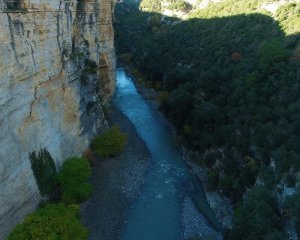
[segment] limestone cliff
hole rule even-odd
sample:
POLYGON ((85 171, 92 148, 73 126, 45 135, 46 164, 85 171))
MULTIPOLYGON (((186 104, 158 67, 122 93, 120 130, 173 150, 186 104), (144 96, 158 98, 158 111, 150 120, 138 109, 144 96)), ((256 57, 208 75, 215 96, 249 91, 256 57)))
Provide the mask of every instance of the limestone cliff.
POLYGON ((49 151, 59 168, 66 157, 80 155, 89 144, 92 137, 104 122, 102 107, 102 102, 107 100, 113 95, 115 80, 114 72, 115 65, 112 20, 112 13, 113 3, 109 0, 6 0, 0 0, 0 152, 0 239, 4 239, 8 232, 27 214, 35 209, 39 203, 40 196, 28 156, 30 152, 45 148, 49 151))

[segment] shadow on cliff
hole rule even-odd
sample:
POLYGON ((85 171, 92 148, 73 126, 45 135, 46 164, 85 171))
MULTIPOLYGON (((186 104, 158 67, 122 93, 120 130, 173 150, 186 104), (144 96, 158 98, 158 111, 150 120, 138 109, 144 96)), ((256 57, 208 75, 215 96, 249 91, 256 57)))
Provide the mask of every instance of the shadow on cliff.
POLYGON ((180 71, 179 67, 184 71, 189 72, 188 77, 198 78, 201 71, 210 69, 213 66, 224 68, 239 64, 239 71, 244 73, 251 72, 259 59, 262 46, 267 43, 273 41, 279 41, 281 46, 288 49, 293 49, 299 44, 300 34, 294 35, 286 36, 277 22, 270 16, 257 13, 245 15, 237 15, 219 18, 212 18, 206 19, 194 18, 183 21, 174 17, 170 17, 154 12, 141 12, 138 8, 138 3, 126 2, 117 4, 115 12, 116 18, 115 26, 116 36, 116 45, 119 58, 124 61, 132 62, 136 65, 147 75, 149 80, 161 81, 176 69, 180 71))

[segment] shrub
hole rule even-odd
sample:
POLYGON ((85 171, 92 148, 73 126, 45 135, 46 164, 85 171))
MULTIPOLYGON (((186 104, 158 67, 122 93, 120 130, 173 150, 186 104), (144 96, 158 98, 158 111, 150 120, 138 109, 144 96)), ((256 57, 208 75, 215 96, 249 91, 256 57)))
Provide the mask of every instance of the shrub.
POLYGON ((84 73, 91 74, 96 74, 97 72, 97 63, 93 61, 86 59, 85 61, 85 65, 83 71, 84 73))
POLYGON ((115 156, 121 153, 123 150, 126 144, 128 136, 119 129, 119 127, 115 126, 110 129, 106 131, 102 134, 94 139, 92 142, 91 146, 92 150, 96 151, 99 155, 106 158, 115 156))
POLYGON ((84 53, 83 52, 75 51, 77 52, 72 52, 69 57, 71 57, 69 58, 74 60, 77 59, 82 59, 84 57, 84 53))
POLYGON ((268 69, 272 64, 284 61, 288 56, 288 52, 287 49, 283 48, 280 43, 281 42, 275 41, 271 41, 273 42, 268 42, 263 44, 261 49, 260 56, 260 61, 259 66, 264 70, 268 69))
POLYGON ((33 152, 29 154, 29 157, 34 175, 36 179, 39 190, 42 195, 50 195, 54 187, 55 182, 55 178, 57 174, 55 165, 53 159, 50 154, 46 149, 42 149, 37 152, 33 152))
POLYGON ((26 217, 24 221, 16 227, 12 233, 8 236, 7 240, 28 240, 32 239, 37 240, 84 240, 88 238, 88 232, 86 228, 82 226, 78 218, 78 213, 79 207, 76 205, 53 204, 50 204, 38 210, 34 213, 26 217))
POLYGON ((58 176, 58 180, 61 186, 62 194, 62 201, 67 204, 79 203, 84 201, 91 195, 92 191, 92 187, 88 180, 91 174, 91 170, 88 161, 84 158, 73 157, 66 160, 63 164, 62 169, 58 176))
POLYGON ((168 7, 168 9, 173 10, 184 10, 188 8, 189 6, 190 5, 183 0, 173 0, 168 7))
POLYGON ((250 240, 267 239, 285 239, 280 231, 283 229, 281 223, 280 218, 277 212, 275 198, 269 190, 263 186, 256 186, 251 188, 245 197, 243 204, 240 208, 235 219, 234 226, 229 238, 231 240, 235 240, 246 239, 250 240))

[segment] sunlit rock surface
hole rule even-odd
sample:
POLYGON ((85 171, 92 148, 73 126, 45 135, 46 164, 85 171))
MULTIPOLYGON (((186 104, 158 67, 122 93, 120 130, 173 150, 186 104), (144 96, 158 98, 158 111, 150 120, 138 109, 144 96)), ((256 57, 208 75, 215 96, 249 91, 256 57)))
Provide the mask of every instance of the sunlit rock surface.
POLYGON ((4 239, 10 230, 29 213, 36 208, 40 200, 40 195, 31 168, 28 156, 30 152, 43 148, 47 149, 55 160, 57 167, 61 166, 63 159, 75 155, 80 155, 88 145, 92 137, 104 123, 102 103, 110 99, 114 91, 115 77, 114 73, 115 65, 112 20, 112 13, 113 3, 109 0, 80 0, 78 4, 76 0, 22 0, 19 4, 8 6, 8 1, 0 0, 0 151, 0 239, 4 239), (95 62, 97 66, 91 69, 88 65, 86 59, 95 62))

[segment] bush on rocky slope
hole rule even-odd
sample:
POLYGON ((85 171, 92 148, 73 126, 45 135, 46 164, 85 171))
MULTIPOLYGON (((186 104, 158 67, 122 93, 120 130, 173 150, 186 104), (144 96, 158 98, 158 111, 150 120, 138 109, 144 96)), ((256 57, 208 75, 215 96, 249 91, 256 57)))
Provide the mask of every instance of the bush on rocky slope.
POLYGON ((93 140, 91 146, 92 150, 96 151, 96 153, 105 158, 110 157, 116 156, 122 152, 126 144, 127 140, 127 134, 123 133, 118 127, 114 126, 97 137, 93 140))
POLYGON ((60 183, 62 192, 62 201, 67 204, 81 203, 87 199, 91 195, 92 191, 92 185, 88 181, 89 176, 90 178, 91 172, 89 162, 84 158, 73 157, 68 159, 64 162, 61 170, 58 176, 58 182, 60 183))
POLYGON ((34 213, 26 217, 24 221, 17 226, 12 233, 8 236, 7 240, 71 240, 86 240, 88 237, 88 232, 86 228, 82 226, 78 217, 79 211, 79 206, 75 205, 53 204, 49 204, 42 208, 41 208, 34 213))

